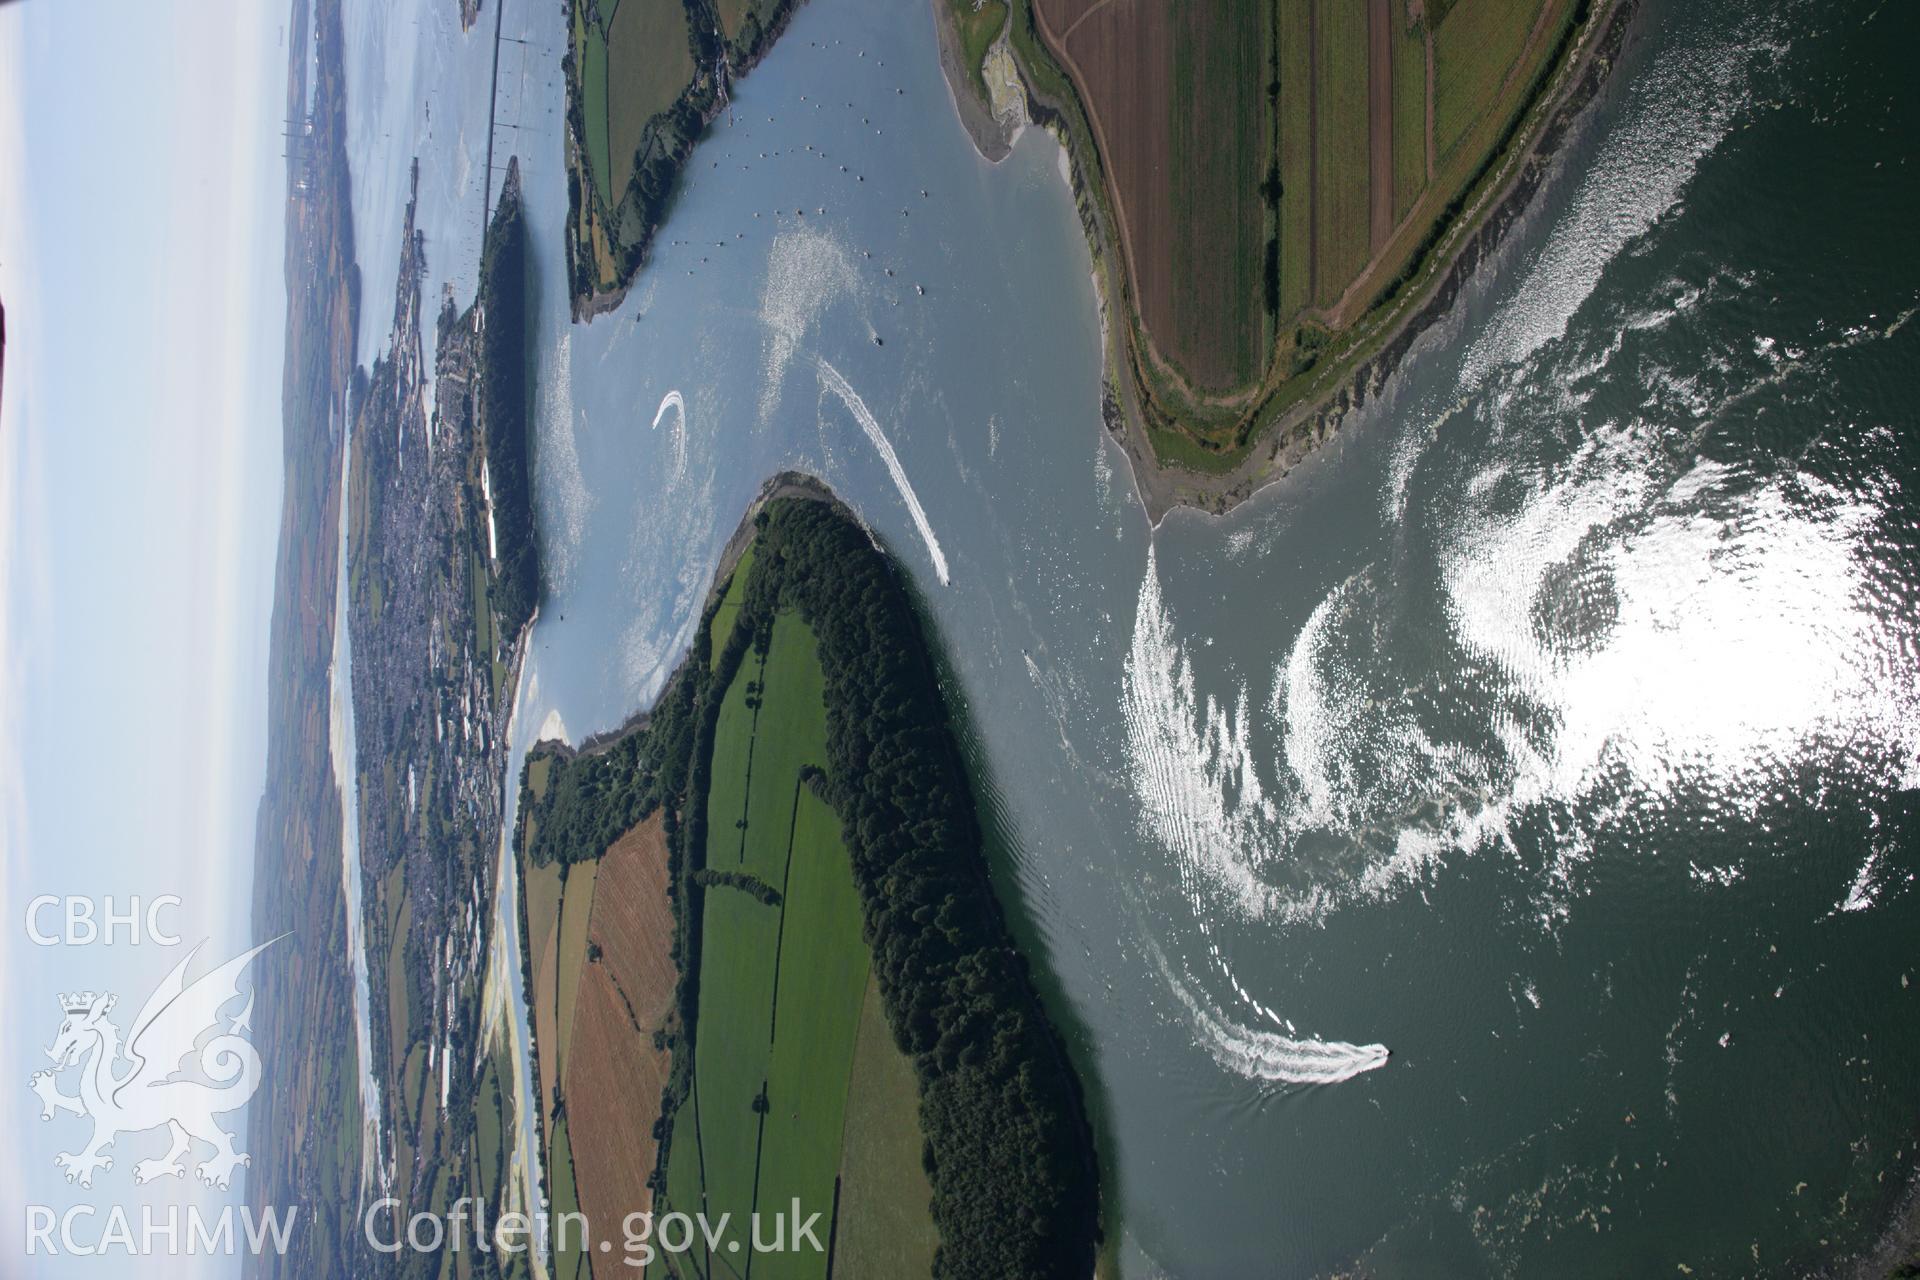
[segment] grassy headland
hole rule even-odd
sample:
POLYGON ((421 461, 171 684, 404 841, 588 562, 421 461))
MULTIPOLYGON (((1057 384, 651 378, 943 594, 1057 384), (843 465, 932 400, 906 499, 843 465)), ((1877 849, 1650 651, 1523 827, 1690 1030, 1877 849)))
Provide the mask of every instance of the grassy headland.
MULTIPOLYGON (((574 1131, 641 1118, 661 1139, 649 1182, 655 1205, 741 1217, 799 1201, 830 1216, 835 1275, 994 1277, 1085 1276, 1092 1271, 1098 1219, 1097 1171, 1077 1078, 1010 937, 988 878, 969 783, 918 618, 895 568, 840 506, 817 495, 774 498, 756 514, 751 542, 711 604, 692 653, 648 718, 581 753, 548 744, 529 755, 517 838, 527 890, 529 955, 547 956, 551 894, 537 887, 565 866, 569 887, 621 831, 652 822, 663 832, 661 892, 672 905, 676 996, 651 1040, 672 1058, 658 1098, 566 1096, 574 1131)), ((526 973, 544 1060, 569 1034, 540 1010, 553 976, 540 959, 526 973)), ((756 1273, 826 1275, 827 1256, 757 1255, 756 1273)), ((566 1083, 575 1077, 585 1013, 575 1015, 566 1083)), ((554 953, 557 964, 591 969, 598 961, 554 953)))
POLYGON ((569 46, 563 62, 567 85, 567 135, 565 147, 570 209, 565 240, 574 317, 587 318, 616 308, 642 265, 680 174, 701 131, 724 109, 730 83, 756 65, 784 29, 800 0, 569 0, 569 46))
POLYGON ((1415 332, 1446 309, 1460 281, 1538 182, 1546 159, 1610 62, 1630 0, 1461 0, 1447 5, 1379 0, 1340 6, 1324 0, 1214 0, 1186 7, 1112 5, 1083 0, 1013 0, 1009 39, 1034 116, 1065 143, 1109 318, 1107 418, 1123 435, 1153 517, 1178 504, 1224 509, 1289 468, 1378 387, 1415 332))

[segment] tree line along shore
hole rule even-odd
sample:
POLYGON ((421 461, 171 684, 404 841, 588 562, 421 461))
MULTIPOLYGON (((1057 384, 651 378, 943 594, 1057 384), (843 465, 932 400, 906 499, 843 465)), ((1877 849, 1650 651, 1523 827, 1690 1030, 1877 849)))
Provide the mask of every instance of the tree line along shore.
MULTIPOLYGON (((1123 435, 1151 513, 1186 504, 1221 510, 1294 465, 1379 387, 1417 331, 1444 314, 1459 283, 1539 182, 1539 169, 1609 66, 1632 0, 1212 0, 1189 6, 1115 5, 1083 0, 931 0, 941 36, 941 61, 967 128, 990 159, 1005 153, 1006 120, 990 101, 981 65, 990 57, 1016 72, 1031 115, 1065 145, 1104 297, 1120 322, 1108 326, 1106 416, 1123 435)), ((684 167, 736 81, 768 53, 791 19, 798 0, 570 0, 567 55, 568 272, 576 319, 616 308, 640 270, 684 167)))
POLYGON ((586 319, 616 309, 644 263, 679 177, 703 131, 725 107, 730 85, 763 58, 783 31, 801 0, 568 0, 568 46, 562 62, 567 88, 565 158, 569 197, 566 250, 573 314, 586 319))
MULTIPOLYGON (((1417 332, 1446 312, 1461 283, 1532 194, 1571 119, 1595 94, 1616 53, 1633 0, 1381 0, 1336 5, 1324 0, 1214 0, 1191 6, 1126 6, 1087 0, 934 0, 950 45, 974 59, 987 9, 1005 21, 989 45, 1019 71, 1030 115, 1064 145, 1104 304, 1119 320, 1107 328, 1105 416, 1126 443, 1144 499, 1155 519, 1176 504, 1223 511, 1295 464, 1379 388, 1417 332)), ((947 72, 982 152, 992 156, 999 140, 979 137, 981 78, 975 63, 947 72)))
POLYGON ((1078 1075, 1009 932, 989 876, 972 790, 922 624, 897 568, 846 510, 825 496, 776 496, 753 514, 751 539, 711 600, 692 652, 645 720, 583 752, 545 743, 528 755, 515 848, 524 885, 525 972, 541 1061, 543 1149, 549 1154, 548 1182, 587 1203, 597 1194, 579 1157, 584 1132, 616 1127, 639 1136, 650 1158, 640 1203, 670 1210, 747 1213, 790 1202, 831 1210, 834 1276, 1083 1277, 1093 1272, 1100 1233, 1097 1161, 1078 1075), (665 967, 614 962, 629 1046, 658 1053, 654 1097, 596 1087, 586 990, 624 947, 622 922, 657 910, 635 900, 651 891, 672 920, 665 967), (613 867, 609 854, 646 831, 656 864, 613 867))

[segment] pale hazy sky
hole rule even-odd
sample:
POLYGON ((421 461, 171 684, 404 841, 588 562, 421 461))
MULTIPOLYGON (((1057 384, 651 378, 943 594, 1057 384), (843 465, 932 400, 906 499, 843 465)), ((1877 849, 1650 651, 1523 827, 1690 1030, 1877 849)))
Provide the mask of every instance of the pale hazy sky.
MULTIPOLYGON (((0 299, 7 311, 4 392, 0 394, 0 968, 9 1010, 0 1022, 0 1275, 131 1275, 126 1258, 24 1262, 21 1205, 77 1203, 51 1158, 84 1143, 88 1126, 72 1115, 44 1125, 26 1083, 58 1026, 57 993, 84 988, 119 992, 125 1023, 184 947, 35 947, 26 936, 26 904, 37 894, 181 896, 176 930, 218 964, 248 942, 254 817, 264 774, 267 647, 280 502, 285 178, 281 152, 288 6, 271 0, 194 0, 149 4, 32 0, 0 7, 0 299)), ((186 1202, 195 1184, 169 1181, 136 1193, 128 1172, 134 1159, 160 1155, 164 1134, 124 1138, 86 1201, 97 1205, 186 1202)), ((235 1275, 236 1265, 171 1259, 142 1275, 235 1275)))

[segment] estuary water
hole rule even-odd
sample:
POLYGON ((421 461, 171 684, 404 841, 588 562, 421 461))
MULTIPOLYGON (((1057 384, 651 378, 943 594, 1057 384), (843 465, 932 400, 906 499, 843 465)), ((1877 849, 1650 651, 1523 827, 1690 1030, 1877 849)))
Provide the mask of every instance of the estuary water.
MULTIPOLYGON (((1887 4, 1646 4, 1619 70, 1509 243, 1386 389, 1320 456, 1222 521, 1178 512, 1152 531, 1099 416, 1100 311, 1058 146, 1032 129, 998 167, 974 154, 951 108, 925 4, 812 2, 699 148, 649 266, 620 310, 584 326, 566 320, 557 102, 558 7, 507 4, 501 114, 526 167, 543 308, 537 482, 549 585, 516 705, 515 744, 612 728, 653 697, 686 649, 721 546, 767 474, 791 466, 824 475, 902 561, 945 647, 994 835, 995 870, 1092 1089, 1122 1270, 1137 1276, 1454 1275, 1793 1274, 1871 1241, 1915 1171, 1920 1109, 1920 561, 1914 404, 1920 262, 1910 248, 1913 15, 1887 4)), ((472 296, 492 14, 463 36, 438 5, 349 18, 349 95, 378 75, 378 105, 356 107, 356 227, 380 333, 408 160, 419 153, 430 286, 472 296)))

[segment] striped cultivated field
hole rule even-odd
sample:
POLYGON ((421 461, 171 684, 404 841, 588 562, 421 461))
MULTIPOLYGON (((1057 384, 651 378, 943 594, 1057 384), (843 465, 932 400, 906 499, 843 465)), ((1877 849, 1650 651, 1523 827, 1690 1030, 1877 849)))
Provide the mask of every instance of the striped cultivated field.
POLYGON ((1429 254, 1535 101, 1576 17, 1576 0, 1028 0, 1015 16, 1029 23, 1039 57, 1072 88, 1068 127, 1096 156, 1132 308, 1135 365, 1161 425, 1182 426, 1204 445, 1222 422, 1284 397, 1283 384, 1306 375, 1331 343, 1397 294, 1398 286, 1429 254))
MULTIPOLYGON (((849 1115, 860 1117, 861 1170, 874 1167, 866 1151, 875 1143, 918 1152, 917 1089, 903 1108, 894 1091, 867 1100, 852 1086, 871 967, 858 895, 837 814, 803 779, 803 768, 822 766, 827 755, 824 686, 813 634, 795 613, 781 613, 765 650, 750 653, 724 692, 714 733, 705 863, 711 877, 703 892, 692 1097, 674 1116, 667 1162, 667 1209, 731 1213, 740 1221, 800 1204, 834 1222, 849 1115)), ((898 1209, 913 1228, 892 1251, 880 1249, 878 1274, 899 1275, 900 1250, 924 1250, 933 1230, 924 1191, 898 1209)), ((803 1252, 754 1256, 752 1274, 770 1279, 826 1277, 827 1257, 803 1252)), ((866 1052, 864 1071, 884 1081, 913 1080, 912 1069, 888 1038, 866 1052)), ((714 618, 717 642, 739 614, 737 593, 748 574, 738 571, 714 618)), ((707 1275, 724 1274, 724 1259, 694 1259, 707 1275)))

